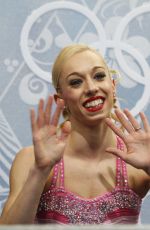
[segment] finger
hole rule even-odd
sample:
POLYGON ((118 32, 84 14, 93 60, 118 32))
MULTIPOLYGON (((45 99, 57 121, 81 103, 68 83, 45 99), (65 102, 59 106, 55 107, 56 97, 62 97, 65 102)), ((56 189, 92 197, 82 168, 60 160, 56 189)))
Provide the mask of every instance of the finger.
MULTIPOLYGON (((132 125, 134 129, 133 131, 137 131, 135 130, 140 127, 139 123, 137 121, 132 115, 127 108, 126 110, 125 108, 124 112, 128 119, 132 125)), ((139 130, 140 132, 140 129, 139 130)))
POLYGON ((30 109, 30 115, 31 125, 32 133, 35 133, 37 129, 36 122, 35 113, 34 109, 30 109))
POLYGON ((110 147, 106 149, 106 152, 112 153, 114 155, 118 157, 119 157, 125 161, 127 161, 127 154, 124 152, 120 150, 115 148, 110 147))
POLYGON ((57 101, 57 105, 56 109, 52 118, 52 119, 51 123, 50 121, 51 125, 57 126, 58 124, 59 119, 62 111, 63 111, 64 105, 64 101, 62 99, 58 99, 57 101))
POLYGON ((44 122, 44 100, 42 99, 40 99, 38 107, 38 112, 37 123, 39 128, 43 126, 44 122))
POLYGON ((131 133, 135 131, 132 126, 131 124, 124 115, 124 114, 120 109, 116 109, 115 112, 116 115, 122 125, 127 131, 129 133, 131 133))
POLYGON ((150 131, 150 127, 149 122, 146 116, 143 112, 138 113, 140 114, 140 117, 142 121, 143 125, 145 131, 148 132, 150 131))
POLYGON ((61 126, 62 132, 64 133, 68 133, 68 135, 71 131, 71 122, 69 121, 65 121, 61 126))
POLYGON ((69 134, 70 133, 66 133, 61 131, 61 135, 59 137, 60 140, 65 141, 66 141, 69 134))
POLYGON ((50 123, 50 119, 52 110, 53 96, 49 96, 48 101, 46 105, 45 112, 45 124, 49 125, 50 123))
POLYGON ((121 129, 116 126, 111 120, 110 118, 106 118, 105 121, 108 126, 113 130, 116 135, 117 135, 125 142, 126 139, 124 134, 121 129))

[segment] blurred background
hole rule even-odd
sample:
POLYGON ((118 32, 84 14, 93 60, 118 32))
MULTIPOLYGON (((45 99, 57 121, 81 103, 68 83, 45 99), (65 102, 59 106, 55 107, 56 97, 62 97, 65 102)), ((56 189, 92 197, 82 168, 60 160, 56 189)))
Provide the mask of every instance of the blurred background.
MULTIPOLYGON (((29 115, 29 109, 32 107, 36 108, 40 98, 46 98, 55 92, 51 82, 51 70, 54 60, 62 47, 74 43, 84 43, 94 47, 103 54, 109 67, 119 71, 120 75, 119 82, 117 89, 118 103, 122 109, 128 107, 135 117, 139 120, 138 111, 144 111, 150 120, 150 23, 150 0, 70 0, 66 1, 40 0, 26 0, 22 1, 18 0, 0 0, 0 29, 1 33, 0 40, 0 213, 9 192, 9 173, 12 162, 16 154, 21 148, 32 144, 29 115)), ((140 222, 146 224, 150 223, 150 196, 148 193, 143 201, 140 222)))

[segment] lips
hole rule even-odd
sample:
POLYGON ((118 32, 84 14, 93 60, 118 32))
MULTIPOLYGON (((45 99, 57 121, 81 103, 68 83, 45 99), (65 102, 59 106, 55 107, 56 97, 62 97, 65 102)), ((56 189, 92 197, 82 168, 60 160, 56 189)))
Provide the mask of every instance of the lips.
POLYGON ((94 112, 102 109, 104 104, 105 98, 101 96, 96 96, 98 97, 92 97, 87 100, 83 103, 84 108, 88 111, 90 112, 94 112))

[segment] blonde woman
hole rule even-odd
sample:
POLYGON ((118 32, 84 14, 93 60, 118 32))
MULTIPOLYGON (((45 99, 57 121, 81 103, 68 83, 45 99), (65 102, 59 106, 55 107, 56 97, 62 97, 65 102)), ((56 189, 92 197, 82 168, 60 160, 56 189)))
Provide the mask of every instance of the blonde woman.
POLYGON ((54 86, 56 90, 56 94, 53 99, 51 95, 46 103, 43 99, 40 100, 37 115, 33 109, 31 111, 31 121, 33 141, 33 146, 23 149, 18 153, 12 166, 10 178, 10 194, 2 213, 1 220, 1 224, 20 224, 43 223, 76 224, 127 223, 137 223, 139 215, 142 199, 149 190, 150 178, 150 127, 147 119, 143 113, 140 114, 143 124, 143 130, 128 110, 122 111, 118 109, 115 110, 115 116, 126 131, 124 132, 115 126, 111 118, 111 114, 116 102, 116 88, 115 83, 103 58, 97 51, 87 46, 78 44, 69 46, 63 49, 58 56, 54 64, 52 74, 54 86), (67 121, 58 130, 58 123, 61 113, 63 113, 67 121), (54 114, 52 116, 52 107, 54 98, 57 104, 54 114))

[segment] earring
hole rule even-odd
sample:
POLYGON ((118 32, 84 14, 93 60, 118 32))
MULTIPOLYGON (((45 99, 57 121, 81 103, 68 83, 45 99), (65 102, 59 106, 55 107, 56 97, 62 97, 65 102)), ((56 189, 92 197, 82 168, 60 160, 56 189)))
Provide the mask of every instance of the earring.
POLYGON ((64 107, 63 112, 63 116, 65 119, 69 119, 69 114, 70 112, 67 106, 65 104, 64 107))
POLYGON ((116 105, 117 100, 116 93, 117 92, 113 91, 113 107, 115 108, 119 107, 116 105))

